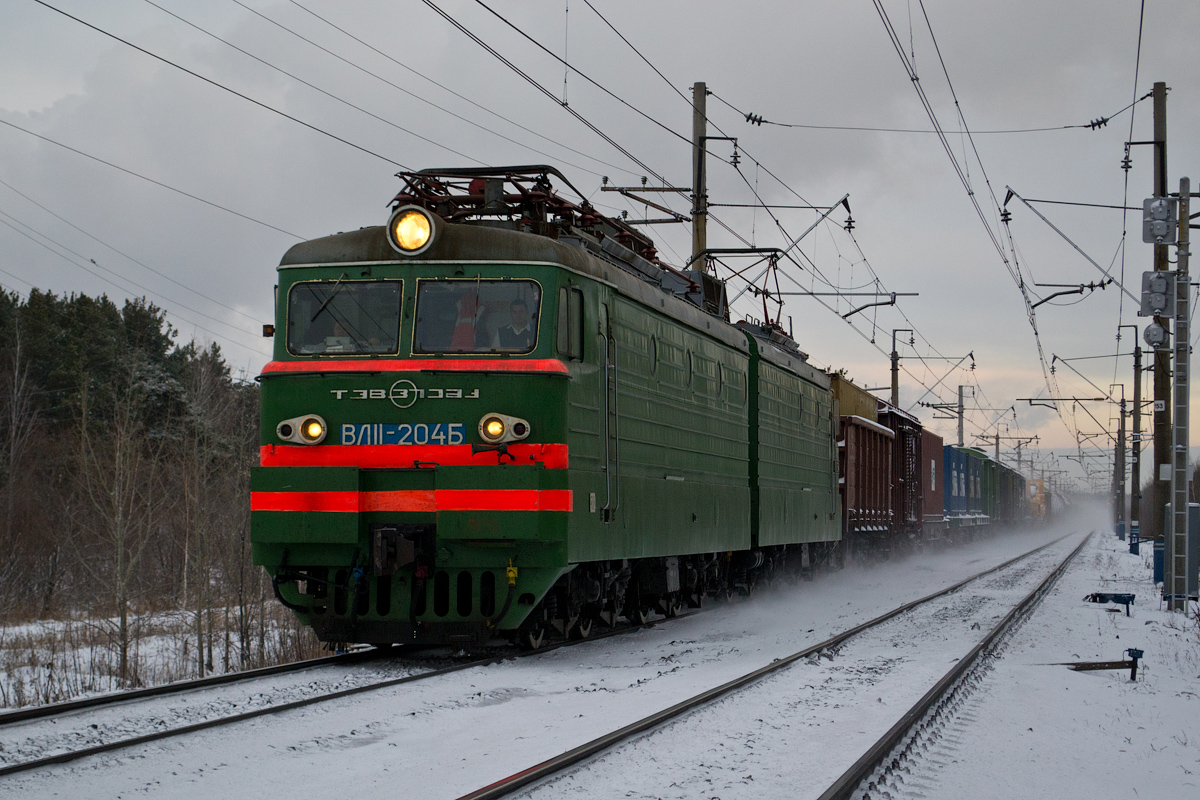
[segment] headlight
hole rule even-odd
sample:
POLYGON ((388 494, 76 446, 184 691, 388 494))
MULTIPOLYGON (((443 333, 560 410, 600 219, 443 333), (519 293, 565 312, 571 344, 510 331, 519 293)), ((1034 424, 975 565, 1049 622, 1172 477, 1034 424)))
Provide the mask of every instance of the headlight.
POLYGON ((528 421, 498 413, 489 413, 482 418, 479 424, 479 434, 484 441, 490 444, 496 444, 517 441, 527 438, 530 432, 530 427, 528 421))
POLYGON ((325 430, 323 422, 315 418, 311 418, 303 421, 301 434, 303 438, 310 442, 317 442, 324 438, 325 430))
POLYGON ((303 444, 318 444, 323 441, 327 433, 327 425, 321 416, 311 414, 282 421, 277 425, 276 432, 280 439, 285 441, 303 444))
POLYGON ((388 225, 388 239, 394 249, 405 255, 416 255, 428 248, 433 242, 438 229, 435 216, 428 211, 417 206, 408 205, 396 209, 391 215, 388 225))
POLYGON ((501 419, 493 417, 486 420, 483 424, 482 434, 484 438, 495 441, 503 437, 506 427, 501 419))

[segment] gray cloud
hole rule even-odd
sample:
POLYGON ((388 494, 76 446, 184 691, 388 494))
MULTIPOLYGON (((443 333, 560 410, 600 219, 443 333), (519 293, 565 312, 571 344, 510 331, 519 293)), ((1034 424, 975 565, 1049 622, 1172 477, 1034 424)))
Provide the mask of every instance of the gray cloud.
MULTIPOLYGON (((994 406, 1040 391, 1043 375, 1019 294, 971 206, 941 146, 933 135, 753 127, 720 101, 775 121, 805 124, 927 129, 930 124, 870 3, 596 2, 595 5, 687 95, 694 80, 708 81, 712 122, 810 202, 828 205, 849 191, 861 248, 888 288, 922 295, 854 318, 866 336, 888 350, 892 328, 916 327, 945 356, 975 351, 978 369, 946 383, 978 381, 994 406)), ((478 124, 469 125, 319 52, 226 0, 155 1, 259 56, 442 146, 418 139, 331 100, 209 39, 140 0, 100 4, 61 0, 61 8, 318 127, 413 168, 470 163, 446 147, 487 164, 558 162, 579 188, 615 211, 625 205, 597 192, 600 175, 629 184, 645 173, 418 2, 301 2, 423 74, 545 136, 541 139, 422 80, 286 2, 247 4, 395 83, 478 124)), ((238 99, 30 2, 14 3, 0 37, 0 118, 306 237, 382 222, 397 168, 238 99)), ((0 177, 86 230, 223 305, 200 298, 110 252, 0 186, 0 209, 142 286, 187 336, 220 341, 234 365, 255 373, 268 356, 252 322, 223 306, 269 321, 275 263, 294 240, 2 127, 0 177)), ((966 120, 974 131, 1080 124, 1119 110, 1133 99, 1138 5, 1119 1, 971 3, 924 2, 966 120)), ((1131 119, 1127 111, 1100 130, 978 135, 974 139, 996 196, 1009 184, 1028 197, 1120 204, 1126 177, 1119 166, 1131 119)), ((1148 3, 1138 95, 1158 79, 1169 82, 1170 178, 1200 173, 1189 132, 1197 129, 1197 63, 1187 55, 1199 27, 1193 3, 1148 3)), ((570 63, 683 136, 690 137, 689 106, 580 2, 572 2, 566 43, 570 63)), ((690 183, 690 147, 571 74, 566 90, 570 105, 676 185, 690 183)), ((886 384, 888 359, 812 299, 791 298, 786 311, 804 348, 821 364, 845 366, 867 386, 886 384)), ((1112 287, 1071 306, 1037 309, 1046 357, 1113 353, 1120 299, 1112 287)), ((890 14, 989 219, 996 212, 958 121, 919 7, 889 1, 890 14)), ((125 295, 142 290, 96 279, 0 225, 0 267, 4 286, 125 295)), ((1013 207, 1012 229, 1022 264, 1041 282, 1094 281, 1097 272, 1024 207, 1013 207)), ((439 4, 560 97, 564 69, 470 1, 439 4)), ((1121 240, 1121 213, 1046 205, 1042 210, 1104 267, 1113 261, 1121 240)), ((805 242, 804 251, 839 286, 863 282, 867 272, 838 212, 805 242)), ((496 2, 492 6, 556 53, 564 51, 563 4, 496 2)), ((731 145, 713 141, 710 196, 720 203, 753 200, 743 178, 725 164, 731 145)), ((722 209, 719 216, 759 244, 778 245, 782 237, 762 211, 722 209)), ((1050 412, 1020 408, 1020 426, 1059 448, 1074 444, 1050 412)), ((796 203, 798 199, 743 156, 742 173, 770 203, 796 203)), ((1151 261, 1133 216, 1124 269, 1131 288, 1151 261)), ((1138 147, 1129 179, 1131 205, 1139 205, 1151 183, 1149 148, 1138 147)), ((1127 360, 1079 362, 1096 384, 1129 379, 1127 360)), ((654 228, 667 256, 689 252, 688 231, 654 228)), ((941 375, 943 362, 909 359, 904 364, 928 384, 941 375)), ((794 234, 811 224, 812 212, 780 211, 780 221, 794 234)), ((1150 138, 1150 105, 1136 110, 1135 141, 1150 138)), ((925 390, 906 376, 902 398, 909 403, 925 390)), ((1076 392, 1083 382, 1059 372, 1064 392, 1076 392)), ((716 246, 735 244, 724 232, 712 233, 716 246)), ((1127 301, 1123 322, 1137 322, 1127 301)))

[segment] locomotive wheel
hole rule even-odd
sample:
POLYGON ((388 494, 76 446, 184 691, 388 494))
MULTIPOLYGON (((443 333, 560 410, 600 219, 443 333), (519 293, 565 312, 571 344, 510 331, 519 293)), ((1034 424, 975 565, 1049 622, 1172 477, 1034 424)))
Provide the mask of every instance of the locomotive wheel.
POLYGON ((546 634, 546 627, 539 625, 520 632, 518 638, 518 645, 522 650, 531 651, 535 651, 541 648, 544 643, 546 634))
POLYGON ((577 640, 581 640, 589 638, 592 634, 593 630, 594 618, 590 616, 585 615, 579 617, 575 624, 570 631, 570 638, 577 640))
POLYGON ((659 604, 665 618, 673 618, 679 615, 682 604, 677 594, 673 593, 662 597, 659 604))
POLYGON ((540 649, 546 641, 550 626, 544 609, 538 608, 519 626, 516 638, 516 644, 522 651, 534 651, 540 649))
POLYGON ((639 605, 629 612, 628 618, 631 624, 636 625, 644 625, 648 623, 652 615, 652 609, 648 606, 639 605))

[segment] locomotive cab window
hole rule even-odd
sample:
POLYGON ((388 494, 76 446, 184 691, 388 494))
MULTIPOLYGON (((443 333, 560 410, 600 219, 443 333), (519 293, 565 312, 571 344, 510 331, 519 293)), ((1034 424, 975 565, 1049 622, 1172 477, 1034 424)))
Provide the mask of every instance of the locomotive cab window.
POLYGON ((557 350, 559 354, 574 360, 580 360, 583 356, 583 302, 582 293, 579 289, 563 287, 559 293, 557 332, 557 350))
POLYGON ((296 283, 289 290, 287 324, 287 348, 290 353, 298 355, 395 354, 398 350, 402 289, 401 281, 347 281, 340 279, 336 281, 296 283))
POLYGON ((537 340, 541 293, 539 285, 533 280, 484 280, 469 279, 442 281, 422 280, 418 285, 413 352, 425 354, 525 354, 534 350, 537 340))

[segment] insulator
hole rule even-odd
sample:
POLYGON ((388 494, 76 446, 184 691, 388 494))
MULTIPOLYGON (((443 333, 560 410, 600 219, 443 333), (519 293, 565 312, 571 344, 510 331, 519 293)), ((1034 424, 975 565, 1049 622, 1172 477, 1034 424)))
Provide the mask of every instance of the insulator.
POLYGON ((854 221, 852 216, 848 216, 844 225, 844 229, 848 232, 854 231, 854 221))
POLYGON ((1002 223, 1007 224, 1011 221, 1012 216, 1010 211, 1006 208, 1001 211, 1001 219, 1002 223))

